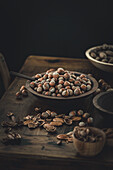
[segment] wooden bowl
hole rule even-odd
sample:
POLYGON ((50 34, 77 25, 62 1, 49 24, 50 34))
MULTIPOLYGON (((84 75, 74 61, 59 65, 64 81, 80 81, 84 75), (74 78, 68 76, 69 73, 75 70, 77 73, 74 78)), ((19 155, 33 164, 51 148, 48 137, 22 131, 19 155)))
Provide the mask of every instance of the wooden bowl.
MULTIPOLYGON (((98 61, 90 56, 90 52, 93 50, 95 50, 100 48, 103 46, 95 46, 95 47, 88 49, 85 53, 86 56, 93 65, 98 68, 102 70, 103 71, 104 71, 108 72, 113 73, 113 64, 111 63, 107 63, 100 61, 98 61)), ((113 49, 113 45, 109 45, 110 48, 113 49)))
MULTIPOLYGON (((48 99, 57 100, 64 100, 77 99, 82 98, 88 96, 93 93, 95 92, 98 87, 98 83, 97 83, 96 79, 90 76, 86 75, 86 77, 90 79, 92 83, 92 89, 88 91, 83 94, 76 96, 62 97, 58 97, 48 96, 38 93, 30 87, 30 82, 32 82, 28 80, 26 83, 26 88, 33 94, 40 97, 48 99)), ((74 73, 77 75, 83 74, 85 73, 73 72, 74 73)), ((72 72, 71 70, 70 72, 72 72)), ((42 74, 44 74, 43 72, 42 74)))
POLYGON ((88 127, 89 129, 98 135, 101 135, 102 136, 102 140, 99 140, 101 141, 90 143, 92 142, 85 142, 80 140, 76 138, 74 134, 75 132, 74 130, 73 132, 73 143, 76 150, 79 154, 79 155, 88 157, 89 156, 95 156, 101 152, 105 144, 106 140, 106 136, 104 132, 100 129, 93 127, 88 127))
POLYGON ((99 110, 105 113, 106 114, 108 114, 113 115, 113 91, 105 91, 107 92, 103 92, 99 94, 94 97, 93 102, 94 106, 99 110))
POLYGON ((95 106, 96 112, 96 114, 97 112, 99 116, 101 121, 95 126, 102 127, 113 127, 113 90, 109 91, 103 92, 97 95, 93 98, 93 105, 95 106), (98 125, 101 124, 101 126, 98 125))
MULTIPOLYGON (((40 94, 33 90, 30 86, 30 81, 27 81, 26 84, 27 89, 34 95, 38 98, 37 99, 38 107, 39 107, 43 108, 43 104, 45 109, 49 109, 54 111, 60 114, 60 113, 64 113, 67 114, 72 110, 80 109, 82 108, 83 110, 87 110, 87 106, 88 108, 91 101, 92 103, 93 94, 96 90, 98 88, 98 84, 96 80, 94 78, 87 75, 85 76, 87 77, 91 80, 92 84, 92 89, 89 91, 85 93, 78 96, 62 97, 58 97, 48 96, 41 94, 40 94)), ((79 75, 84 73, 73 72, 79 75)), ((44 74, 43 72, 42 74, 44 74)))

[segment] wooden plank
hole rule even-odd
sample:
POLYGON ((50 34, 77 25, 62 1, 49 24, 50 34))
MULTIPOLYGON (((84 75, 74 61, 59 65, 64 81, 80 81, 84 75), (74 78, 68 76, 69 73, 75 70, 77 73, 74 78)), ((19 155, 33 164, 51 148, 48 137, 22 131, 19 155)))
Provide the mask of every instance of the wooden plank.
MULTIPOLYGON (((61 147, 56 144, 56 135, 59 133, 63 133, 72 130, 72 127, 63 127, 58 128, 57 134, 53 135, 48 134, 45 130, 35 129, 37 130, 30 130, 26 127, 16 130, 23 136, 22 143, 19 145, 12 146, 10 145, 6 146, 0 143, 0 156, 5 158, 10 156, 11 161, 18 162, 17 159, 18 157, 28 160, 26 161, 32 160, 31 162, 35 160, 37 161, 42 160, 46 162, 46 165, 57 166, 58 162, 60 162, 59 166, 66 167, 67 163, 69 167, 70 163, 74 166, 72 168, 77 165, 83 164, 88 165, 95 165, 100 167, 100 165, 113 166, 113 148, 106 146, 103 152, 94 158, 87 158, 79 157, 74 149, 72 144, 68 144, 64 143, 61 147), (15 159, 13 158, 15 154, 15 159)), ((29 56, 25 62, 25 63, 20 71, 22 73, 31 76, 35 75, 34 74, 43 72, 50 68, 64 67, 65 69, 82 72, 87 73, 93 73, 96 78, 103 78, 107 81, 113 86, 113 81, 110 77, 111 75, 104 74, 90 64, 88 60, 84 59, 62 58, 55 57, 37 56, 29 56)), ((50 103, 29 93, 29 96, 20 100, 16 100, 15 94, 26 81, 26 80, 20 78, 16 78, 10 86, 2 98, 0 102, 0 123, 7 118, 6 114, 10 111, 14 113, 17 119, 20 118, 22 119, 24 116, 32 112, 33 112, 35 106, 41 106, 43 110, 49 108, 50 103)), ((0 126, 0 141, 4 136, 4 129, 0 126)), ((54 104, 50 109, 55 109, 54 104)), ((35 168, 36 164, 34 161, 34 166, 35 168)))
POLYGON ((6 63, 5 60, 4 56, 0 53, 0 76, 2 76, 2 79, 4 84, 5 90, 9 87, 10 81, 10 76, 8 68, 6 63))

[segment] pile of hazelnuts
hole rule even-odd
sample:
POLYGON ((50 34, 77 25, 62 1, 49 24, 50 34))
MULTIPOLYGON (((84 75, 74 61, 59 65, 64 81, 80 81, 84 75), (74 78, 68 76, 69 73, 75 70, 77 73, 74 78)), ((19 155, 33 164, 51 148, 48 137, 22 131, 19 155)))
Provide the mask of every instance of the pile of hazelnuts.
POLYGON ((88 91, 92 89, 92 83, 90 79, 84 74, 77 74, 73 72, 67 71, 69 70, 65 70, 62 68, 58 68, 57 70, 53 69, 51 69, 47 70, 44 74, 36 74, 35 77, 35 81, 31 81, 30 83, 30 87, 38 93, 48 96, 58 97, 62 97, 77 96, 83 94, 88 91))
POLYGON ((94 59, 99 61, 107 63, 111 63, 112 65, 113 61, 113 48, 110 48, 112 47, 106 44, 104 44, 100 47, 98 47, 90 52, 90 56, 94 59))

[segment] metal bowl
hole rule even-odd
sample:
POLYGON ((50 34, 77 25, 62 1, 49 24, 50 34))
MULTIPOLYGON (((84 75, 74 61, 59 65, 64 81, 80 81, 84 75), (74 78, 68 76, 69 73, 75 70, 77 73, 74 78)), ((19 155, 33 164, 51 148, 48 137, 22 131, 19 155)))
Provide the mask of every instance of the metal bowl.
MULTIPOLYGON (((98 61, 90 56, 90 52, 93 50, 95 50, 101 48, 102 48, 102 44, 101 46, 96 46, 89 49, 88 49, 85 53, 86 56, 93 65, 103 71, 104 71, 108 72, 113 73, 113 64, 111 63, 107 63, 100 61, 98 61)), ((113 45, 109 45, 109 48, 113 49, 113 45)))

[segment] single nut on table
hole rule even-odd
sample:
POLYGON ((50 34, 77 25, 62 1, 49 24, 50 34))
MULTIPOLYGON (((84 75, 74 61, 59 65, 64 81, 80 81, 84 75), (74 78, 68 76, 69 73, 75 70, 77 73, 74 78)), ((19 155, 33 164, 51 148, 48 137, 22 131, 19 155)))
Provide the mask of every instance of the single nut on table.
POLYGON ((61 118, 54 118, 53 121, 55 122, 59 122, 64 123, 64 120, 61 118))
POLYGON ((83 113, 83 110, 78 110, 77 113, 79 116, 83 115, 84 111, 83 113))
POLYGON ((74 117, 76 115, 76 111, 74 110, 72 111, 70 111, 69 114, 70 117, 74 117))
POLYGON ((86 119, 91 115, 88 113, 84 113, 82 117, 86 119))
POLYGON ((75 117, 77 116, 73 117, 72 116, 72 121, 80 121, 81 119, 81 117, 75 117))
POLYGON ((28 96, 28 91, 25 89, 22 90, 22 94, 24 97, 28 96))
POLYGON ((20 91, 16 93, 16 99, 22 99, 22 95, 20 91))
POLYGON ((58 136, 57 134, 57 139, 62 140, 67 140, 68 138, 69 137, 65 134, 59 134, 58 136))
POLYGON ((90 116, 87 120, 88 123, 91 124, 93 123, 93 118, 91 117, 90 116))
POLYGON ((53 119, 56 115, 57 117, 57 113, 53 111, 51 112, 51 116, 53 119))
POLYGON ((45 119, 49 117, 49 114, 46 112, 42 112, 41 117, 45 119))
POLYGON ((56 132, 56 127, 54 126, 48 126, 45 128, 47 132, 53 133, 56 132))
POLYGON ((54 121, 56 122, 51 122, 50 125, 55 126, 62 126, 63 123, 59 121, 54 121))
POLYGON ((64 123, 67 125, 72 125, 72 120, 70 119, 64 119, 64 123))
POLYGON ((82 127, 86 126, 85 125, 85 123, 83 122, 79 122, 79 126, 82 127))

